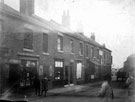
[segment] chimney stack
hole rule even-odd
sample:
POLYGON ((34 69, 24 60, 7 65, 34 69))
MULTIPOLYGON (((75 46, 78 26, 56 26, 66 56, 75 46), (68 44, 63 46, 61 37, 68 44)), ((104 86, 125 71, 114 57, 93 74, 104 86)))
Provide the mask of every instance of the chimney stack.
POLYGON ((30 15, 34 14, 34 0, 20 0, 20 13, 22 13, 30 16, 30 15))
POLYGON ((93 31, 91 34, 91 37, 90 37, 94 42, 95 40, 95 35, 93 31))
POLYGON ((65 27, 70 28, 70 14, 68 9, 67 11, 63 11, 62 20, 62 25, 65 27))

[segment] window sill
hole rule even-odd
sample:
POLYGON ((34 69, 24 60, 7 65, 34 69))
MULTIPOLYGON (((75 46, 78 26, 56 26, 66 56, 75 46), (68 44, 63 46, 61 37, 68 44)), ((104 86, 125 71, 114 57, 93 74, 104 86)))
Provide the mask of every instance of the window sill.
POLYGON ((34 50, 30 49, 23 48, 23 51, 34 52, 34 50))
POLYGON ((89 59, 89 57, 86 57, 86 59, 89 59))
POLYGON ((41 54, 46 55, 51 55, 48 53, 42 52, 44 53, 41 54))
POLYGON ((83 56, 81 53, 80 56, 83 56))
POLYGON ((63 53, 65 52, 63 51, 59 51, 58 49, 58 52, 63 53))

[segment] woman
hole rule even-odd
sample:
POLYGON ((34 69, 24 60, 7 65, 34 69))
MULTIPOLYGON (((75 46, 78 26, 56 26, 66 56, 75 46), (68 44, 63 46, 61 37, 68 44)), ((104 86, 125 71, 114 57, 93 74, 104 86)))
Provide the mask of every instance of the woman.
POLYGON ((104 82, 102 83, 101 88, 99 92, 99 98, 100 96, 103 100, 103 102, 112 102, 112 101, 114 97, 113 90, 111 86, 111 79, 110 75, 105 75, 104 78, 104 82))

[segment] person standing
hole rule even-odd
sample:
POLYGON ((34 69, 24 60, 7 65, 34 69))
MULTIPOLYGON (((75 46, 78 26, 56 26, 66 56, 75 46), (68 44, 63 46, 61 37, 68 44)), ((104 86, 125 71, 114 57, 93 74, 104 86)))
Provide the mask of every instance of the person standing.
POLYGON ((128 90, 128 102, 134 102, 135 100, 135 79, 134 74, 130 74, 126 81, 126 85, 128 90))
POLYGON ((101 88, 99 92, 99 95, 97 96, 101 97, 103 102, 112 102, 114 97, 113 89, 112 88, 111 83, 111 79, 110 75, 105 75, 104 77, 104 81, 101 86, 101 88))
POLYGON ((36 76, 35 74, 34 81, 34 85, 35 93, 38 97, 40 94, 40 81, 37 74, 36 76))
POLYGON ((42 96, 44 92, 45 97, 46 96, 48 89, 48 79, 46 75, 42 80, 41 82, 42 84, 42 89, 41 94, 42 96))

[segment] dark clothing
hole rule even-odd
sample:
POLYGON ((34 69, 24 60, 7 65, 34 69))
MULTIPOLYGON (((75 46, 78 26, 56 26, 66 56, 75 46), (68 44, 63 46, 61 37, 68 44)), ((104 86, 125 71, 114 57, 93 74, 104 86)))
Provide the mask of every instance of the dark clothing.
POLYGON ((36 76, 34 79, 34 83, 35 93, 36 95, 40 95, 40 81, 36 76))
POLYGON ((43 92, 45 92, 45 96, 48 90, 48 78, 43 78, 42 81, 42 90, 41 94, 42 96, 43 92))

